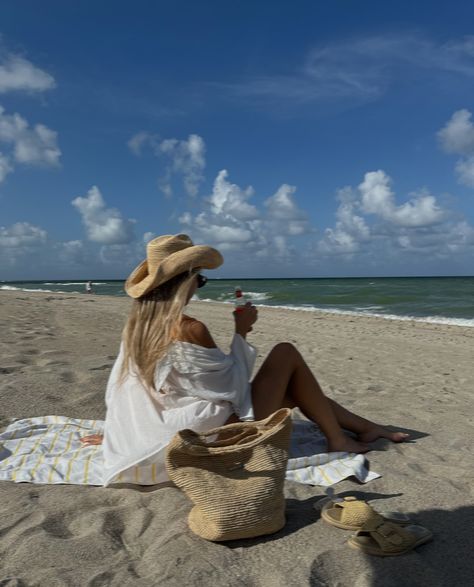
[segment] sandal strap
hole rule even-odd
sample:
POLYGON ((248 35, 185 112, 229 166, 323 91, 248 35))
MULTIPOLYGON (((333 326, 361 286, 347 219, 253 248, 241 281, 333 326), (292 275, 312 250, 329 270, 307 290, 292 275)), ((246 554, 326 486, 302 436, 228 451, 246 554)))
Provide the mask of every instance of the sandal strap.
POLYGON ((379 545, 383 552, 398 552, 403 551, 411 547, 415 541, 414 537, 407 531, 398 525, 391 522, 387 521, 380 515, 375 513, 375 515, 371 517, 357 534, 361 534, 368 533, 379 545))

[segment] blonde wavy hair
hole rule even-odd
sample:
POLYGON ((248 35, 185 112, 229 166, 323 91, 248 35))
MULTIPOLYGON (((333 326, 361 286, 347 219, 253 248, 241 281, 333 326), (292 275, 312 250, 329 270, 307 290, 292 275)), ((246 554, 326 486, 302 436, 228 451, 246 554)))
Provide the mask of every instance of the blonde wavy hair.
POLYGON ((176 340, 179 335, 183 311, 187 303, 192 281, 198 272, 198 268, 189 272, 183 273, 171 279, 150 292, 134 301, 122 334, 124 357, 120 376, 122 380, 132 368, 147 388, 155 390, 154 379, 156 364, 165 354, 172 342, 176 340))

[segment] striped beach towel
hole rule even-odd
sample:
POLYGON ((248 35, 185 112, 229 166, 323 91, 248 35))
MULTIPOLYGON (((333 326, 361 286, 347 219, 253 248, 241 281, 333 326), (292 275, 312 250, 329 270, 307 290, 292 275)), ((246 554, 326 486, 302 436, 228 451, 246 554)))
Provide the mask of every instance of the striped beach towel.
MULTIPOLYGON (((44 484, 54 484, 103 485, 103 458, 101 445, 93 446, 83 446, 80 441, 81 437, 91 434, 99 434, 103 432, 104 422, 99 420, 83 420, 54 415, 18 420, 10 424, 0 436, 0 480, 6 480, 44 484)), ((364 483, 380 476, 376 473, 368 470, 366 456, 349 453, 326 453, 326 439, 314 423, 304 420, 295 420, 294 423, 286 479, 301 483, 326 487, 352 476, 364 483)), ((143 485, 154 485, 154 477, 153 462, 148 466, 135 467, 118 481, 143 485)))

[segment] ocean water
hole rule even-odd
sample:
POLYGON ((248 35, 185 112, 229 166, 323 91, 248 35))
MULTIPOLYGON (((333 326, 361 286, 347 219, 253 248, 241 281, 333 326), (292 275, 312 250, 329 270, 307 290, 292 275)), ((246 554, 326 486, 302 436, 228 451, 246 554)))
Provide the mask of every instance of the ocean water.
MULTIPOLYGON (((273 306, 310 311, 320 311, 361 315, 372 315, 392 319, 413 320, 469 326, 474 326, 474 277, 423 277, 419 278, 358 278, 270 279, 210 279, 204 288, 197 290, 196 300, 231 303, 236 285, 241 287, 248 300, 257 305, 273 306)), ((85 281, 65 281, 0 282, 0 296, 2 290, 66 293, 85 292, 85 281)), ((94 294, 103 295, 124 296, 124 281, 103 281, 93 282, 94 294)))

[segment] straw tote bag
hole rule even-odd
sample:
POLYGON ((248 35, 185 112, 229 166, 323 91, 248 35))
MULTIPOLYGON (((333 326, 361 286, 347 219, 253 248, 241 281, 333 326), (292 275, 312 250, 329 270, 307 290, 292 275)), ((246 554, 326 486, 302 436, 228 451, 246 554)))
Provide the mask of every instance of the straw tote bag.
POLYGON ((196 534, 210 541, 221 541, 254 537, 279 531, 285 524, 285 501, 283 491, 291 429, 291 411, 284 407, 262 421, 229 424, 200 434, 187 429, 177 433, 168 446, 166 464, 169 477, 189 498, 194 504, 188 518, 189 527, 196 534))

